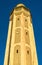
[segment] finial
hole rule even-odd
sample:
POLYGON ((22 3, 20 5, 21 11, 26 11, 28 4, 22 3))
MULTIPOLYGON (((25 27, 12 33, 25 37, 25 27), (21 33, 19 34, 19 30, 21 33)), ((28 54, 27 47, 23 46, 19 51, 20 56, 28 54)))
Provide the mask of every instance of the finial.
POLYGON ((26 5, 23 4, 19 4, 15 7, 24 6, 26 5))

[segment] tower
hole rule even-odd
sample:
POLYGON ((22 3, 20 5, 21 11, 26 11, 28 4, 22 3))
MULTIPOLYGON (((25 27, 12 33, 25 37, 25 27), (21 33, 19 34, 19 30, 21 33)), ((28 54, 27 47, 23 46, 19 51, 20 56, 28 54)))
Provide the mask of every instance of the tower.
POLYGON ((26 8, 23 4, 18 4, 13 10, 11 13, 10 18, 9 24, 8 35, 6 45, 6 50, 5 54, 4 65, 38 65, 37 56, 36 52, 36 48, 34 36, 33 30, 32 19, 31 15, 30 10, 26 8))

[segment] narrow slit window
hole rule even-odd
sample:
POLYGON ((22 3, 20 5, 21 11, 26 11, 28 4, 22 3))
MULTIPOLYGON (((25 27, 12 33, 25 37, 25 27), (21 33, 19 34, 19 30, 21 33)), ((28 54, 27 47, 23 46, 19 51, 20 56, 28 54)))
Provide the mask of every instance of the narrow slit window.
POLYGON ((18 53, 18 49, 17 48, 16 53, 18 53))
POLYGON ((29 54, 29 50, 27 50, 27 54, 29 54))

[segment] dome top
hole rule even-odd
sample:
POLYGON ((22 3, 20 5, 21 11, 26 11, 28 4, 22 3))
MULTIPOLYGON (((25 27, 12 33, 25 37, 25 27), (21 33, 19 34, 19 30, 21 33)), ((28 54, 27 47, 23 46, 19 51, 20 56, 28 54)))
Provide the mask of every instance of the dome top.
POLYGON ((26 9, 25 10, 30 12, 29 8, 25 8, 27 7, 23 4, 22 3, 18 4, 15 8, 14 7, 10 15, 12 14, 14 10, 17 11, 18 11, 20 7, 20 10, 22 8, 26 9))
POLYGON ((19 4, 15 7, 26 6, 23 4, 19 4))

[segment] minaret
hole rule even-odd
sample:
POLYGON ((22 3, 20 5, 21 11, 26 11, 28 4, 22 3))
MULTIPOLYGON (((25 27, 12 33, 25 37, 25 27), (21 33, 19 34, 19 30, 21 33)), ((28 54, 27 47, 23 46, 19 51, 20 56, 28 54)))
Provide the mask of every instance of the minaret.
POLYGON ((35 42, 33 29, 32 20, 31 14, 29 9, 28 9, 22 4, 18 4, 13 10, 11 14, 10 15, 9 27, 8 32, 7 40, 6 45, 5 57, 4 61, 4 65, 38 65, 38 60, 37 62, 38 59, 37 58, 36 47, 35 42))

